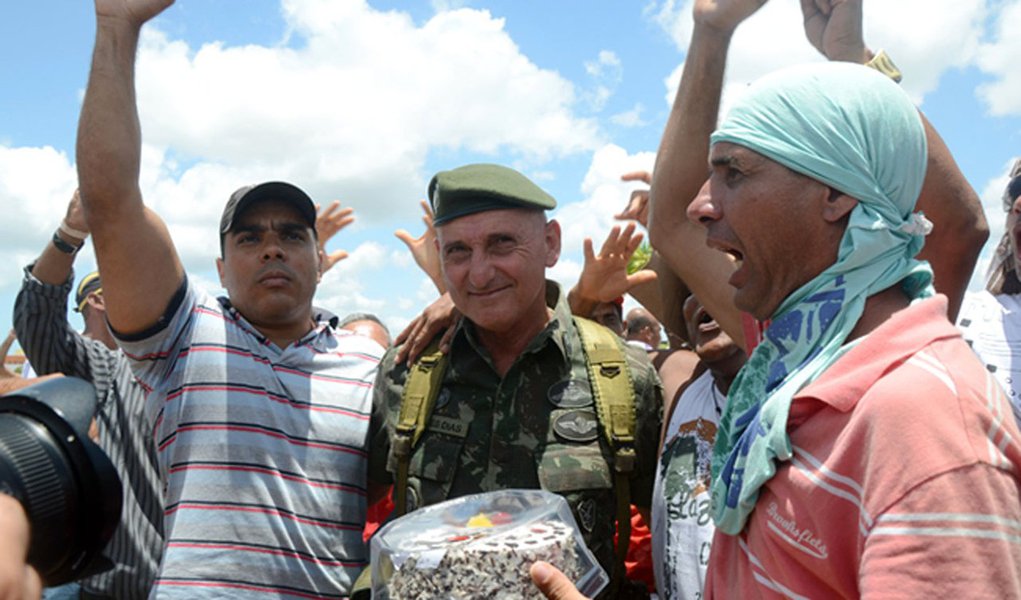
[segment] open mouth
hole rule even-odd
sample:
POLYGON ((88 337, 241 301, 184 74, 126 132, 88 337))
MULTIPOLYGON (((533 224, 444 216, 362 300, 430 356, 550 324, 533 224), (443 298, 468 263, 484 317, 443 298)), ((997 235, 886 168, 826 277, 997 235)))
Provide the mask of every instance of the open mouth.
POLYGON ((712 332, 718 329, 718 325, 714 319, 705 309, 700 307, 694 316, 695 323, 697 324, 699 332, 704 333, 712 332))
POLYGON ((726 242, 724 239, 711 237, 707 237, 706 241, 706 245, 729 256, 739 267, 741 262, 743 262, 743 253, 732 245, 726 242))

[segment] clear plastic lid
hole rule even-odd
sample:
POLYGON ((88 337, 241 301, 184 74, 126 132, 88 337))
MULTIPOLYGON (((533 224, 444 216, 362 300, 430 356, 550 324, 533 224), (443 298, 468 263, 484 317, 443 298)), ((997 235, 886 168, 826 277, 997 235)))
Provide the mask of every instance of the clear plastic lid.
POLYGON ((608 577, 585 545, 567 502, 561 496, 541 490, 518 490, 514 489, 466 496, 417 510, 382 527, 371 541, 373 598, 404 600, 433 598, 447 600, 499 600, 544 598, 529 576, 530 564, 540 560, 548 562, 563 571, 587 597, 595 596, 608 582, 608 577))

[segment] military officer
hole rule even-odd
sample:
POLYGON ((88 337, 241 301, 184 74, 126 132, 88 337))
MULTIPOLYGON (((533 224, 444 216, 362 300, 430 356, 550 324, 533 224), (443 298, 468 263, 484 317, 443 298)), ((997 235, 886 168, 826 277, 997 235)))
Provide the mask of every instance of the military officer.
MULTIPOLYGON (((469 494, 511 488, 543 488, 566 497, 588 545, 616 585, 622 580, 614 553, 614 532, 621 492, 641 510, 650 504, 661 415, 661 383, 644 352, 611 339, 629 382, 614 399, 631 406, 633 441, 615 445, 599 416, 608 413, 594 399, 593 388, 604 389, 588 372, 588 352, 559 284, 546 279, 545 270, 558 262, 561 234, 559 222, 546 219, 545 211, 556 207, 554 199, 519 172, 498 165, 476 164, 438 173, 428 185, 444 279, 454 304, 463 316, 455 332, 433 402, 407 460, 406 504, 409 510, 469 494)), ((397 429, 409 369, 394 362, 395 348, 384 357, 376 384, 371 428, 370 489, 394 483, 400 488, 397 429)))

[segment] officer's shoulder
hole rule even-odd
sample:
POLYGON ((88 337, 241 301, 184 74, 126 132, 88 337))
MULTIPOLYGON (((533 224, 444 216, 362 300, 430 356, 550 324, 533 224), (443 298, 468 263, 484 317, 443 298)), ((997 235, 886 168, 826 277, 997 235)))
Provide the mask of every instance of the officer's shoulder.
MULTIPOLYGON (((408 370, 406 362, 396 363, 396 354, 407 344, 402 344, 399 346, 395 345, 390 347, 386 352, 383 357, 380 364, 380 372, 389 379, 403 381, 406 377, 408 370)), ((441 332, 429 343, 432 344, 439 341, 445 332, 441 332)), ((415 359, 420 359, 425 350, 415 359)), ((450 357, 447 355, 448 362, 450 357)), ((430 350, 431 348, 425 349, 430 350)))

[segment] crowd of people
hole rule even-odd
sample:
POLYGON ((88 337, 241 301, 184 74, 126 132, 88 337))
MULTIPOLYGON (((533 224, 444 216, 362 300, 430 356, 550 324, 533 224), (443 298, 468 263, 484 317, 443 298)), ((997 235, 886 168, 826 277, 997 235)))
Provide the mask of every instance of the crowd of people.
MULTIPOLYGON (((564 496, 586 545, 610 579, 597 598, 1021 597, 1021 365, 1017 237, 1021 160, 1003 196, 1007 225, 985 293, 964 294, 989 229, 977 197, 936 131, 895 82, 901 77, 884 53, 873 54, 862 37, 862 0, 803 0, 805 35, 829 61, 779 70, 756 83, 717 121, 731 36, 763 0, 695 0, 691 42, 652 173, 623 174, 650 187, 634 192, 599 251, 586 239, 582 274, 568 291, 546 277, 561 254, 561 225, 547 216, 557 201, 522 173, 496 164, 463 165, 436 173, 429 184, 422 237, 397 232, 437 289, 438 299, 394 339, 376 316, 313 305, 320 276, 347 254, 325 252, 326 242, 354 219, 349 208, 320 207, 297 185, 275 181, 242 186, 230 195, 221 215, 217 269, 226 297, 213 297, 188 278, 163 220, 145 205, 139 179, 141 136, 133 85, 139 30, 174 0, 98 0, 95 48, 78 131, 78 185, 58 229, 26 271, 13 313, 16 336, 36 374, 85 378, 96 387, 95 437, 124 481, 121 520, 104 553, 113 568, 45 593, 52 598, 366 597, 371 583, 367 539, 383 521, 453 498, 514 488, 541 488, 564 496), (74 257, 91 235, 99 269, 74 283, 74 257), (71 293, 86 329, 77 333, 66 319, 71 293), (652 247, 650 260, 633 265, 645 229, 652 247), (625 294, 642 306, 623 314, 625 294)), ((26 561, 32 508, 0 493, 0 598, 38 597, 45 583, 26 561)), ((575 600, 583 596, 555 566, 537 561, 529 573, 547 598, 575 600)))

